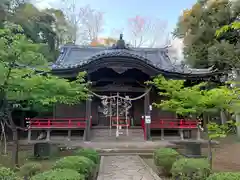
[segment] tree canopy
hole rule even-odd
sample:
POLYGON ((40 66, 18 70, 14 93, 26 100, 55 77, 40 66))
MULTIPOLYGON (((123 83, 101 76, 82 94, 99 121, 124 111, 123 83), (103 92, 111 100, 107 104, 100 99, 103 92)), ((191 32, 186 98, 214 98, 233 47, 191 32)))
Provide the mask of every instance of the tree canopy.
POLYGON ((76 81, 71 81, 54 76, 49 74, 49 65, 47 61, 41 53, 41 44, 36 44, 29 40, 23 33, 22 35, 23 29, 19 26, 11 23, 6 25, 4 29, 0 29, 0 39, 1 37, 0 46, 0 74, 1 78, 0 85, 3 88, 2 91, 6 92, 6 96, 9 101, 19 102, 26 101, 30 103, 39 103, 45 105, 58 102, 61 103, 73 104, 79 102, 87 97, 87 85, 84 81, 84 73, 80 73, 76 81))
POLYGON ((182 115, 190 117, 197 117, 203 114, 210 114, 218 112, 221 110, 234 111, 238 103, 238 89, 234 88, 230 88, 227 86, 223 86, 212 88, 211 89, 207 83, 201 83, 190 87, 186 87, 183 80, 166 80, 163 76, 158 76, 150 83, 154 85, 159 90, 159 95, 168 97, 160 102, 154 102, 156 107, 182 115))
POLYGON ((184 55, 187 62, 194 67, 199 68, 204 68, 212 66, 221 70, 225 69, 229 69, 239 67, 240 63, 239 58, 239 33, 232 28, 228 28, 226 32, 220 36, 216 36, 216 31, 222 28, 223 26, 226 31, 226 25, 230 25, 235 23, 238 19, 240 14, 240 0, 233 1, 227 0, 198 0, 191 8, 184 11, 180 17, 176 28, 173 34, 178 37, 183 39, 184 43, 184 55))

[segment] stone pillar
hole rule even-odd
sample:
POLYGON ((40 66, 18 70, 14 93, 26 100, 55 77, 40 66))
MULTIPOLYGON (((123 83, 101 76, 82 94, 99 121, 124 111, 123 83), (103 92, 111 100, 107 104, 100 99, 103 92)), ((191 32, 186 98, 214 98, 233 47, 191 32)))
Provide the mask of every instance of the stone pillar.
POLYGON ((86 124, 84 136, 84 140, 86 141, 90 141, 91 121, 91 98, 88 98, 86 101, 86 117, 85 115, 86 119, 86 124))
POLYGON ((144 109, 145 113, 144 111, 145 117, 145 124, 146 132, 145 130, 146 134, 146 138, 147 142, 149 140, 151 140, 151 134, 150 127, 150 123, 146 123, 146 117, 149 116, 151 117, 150 108, 149 109, 150 101, 149 92, 145 95, 144 102, 144 109))

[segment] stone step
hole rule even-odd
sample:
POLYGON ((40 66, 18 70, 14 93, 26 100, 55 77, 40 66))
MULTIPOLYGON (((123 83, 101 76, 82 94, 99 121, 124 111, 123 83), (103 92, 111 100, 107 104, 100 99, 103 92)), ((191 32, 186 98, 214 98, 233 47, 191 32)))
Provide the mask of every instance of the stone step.
POLYGON ((139 152, 127 152, 123 153, 119 152, 113 152, 109 153, 105 152, 106 153, 99 153, 101 157, 102 156, 120 156, 133 155, 137 155, 151 157, 153 156, 153 153, 149 153, 139 152))
POLYGON ((101 154, 115 154, 119 153, 122 154, 120 153, 127 154, 134 154, 138 153, 152 155, 155 149, 151 148, 144 149, 142 148, 134 149, 136 148, 132 149, 134 148, 123 148, 107 149, 104 148, 96 150, 101 154))
POLYGON ((127 141, 144 141, 144 137, 142 129, 128 129, 128 135, 126 129, 123 129, 119 130, 119 136, 120 137, 116 138, 116 129, 108 130, 110 129, 92 129, 92 141, 127 141))

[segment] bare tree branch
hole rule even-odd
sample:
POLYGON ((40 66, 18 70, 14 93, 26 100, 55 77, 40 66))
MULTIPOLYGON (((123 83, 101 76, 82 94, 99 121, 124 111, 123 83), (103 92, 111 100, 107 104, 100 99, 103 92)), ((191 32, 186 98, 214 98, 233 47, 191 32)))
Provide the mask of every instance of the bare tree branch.
POLYGON ((99 38, 99 34, 103 31, 103 23, 104 25, 103 13, 91 8, 90 6, 86 6, 79 9, 79 17, 80 35, 80 39, 83 44, 89 44, 93 41, 98 39, 99 38))
POLYGON ((161 20, 142 17, 141 16, 137 16, 128 20, 127 34, 129 37, 131 45, 135 47, 155 47, 166 46, 165 42, 168 37, 167 35, 166 37, 167 32, 166 31, 167 23, 161 20))

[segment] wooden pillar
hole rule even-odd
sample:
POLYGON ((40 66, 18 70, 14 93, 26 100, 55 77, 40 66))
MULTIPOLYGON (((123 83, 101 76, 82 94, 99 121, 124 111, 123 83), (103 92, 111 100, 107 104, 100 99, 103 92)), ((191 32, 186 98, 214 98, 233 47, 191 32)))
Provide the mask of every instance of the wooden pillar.
POLYGON ((46 141, 50 141, 50 136, 51 130, 49 128, 47 131, 46 141))
POLYGON ((32 134, 31 136, 32 133, 32 130, 30 129, 28 129, 28 143, 30 143, 31 139, 32 134))
POLYGON ((90 141, 91 121, 91 98, 89 97, 86 101, 86 124, 84 136, 84 140, 86 141, 90 141))
POLYGON ((151 122, 152 121, 148 122, 146 121, 147 117, 151 117, 150 109, 149 107, 150 105, 150 101, 149 92, 145 95, 144 102, 144 109, 145 113, 144 111, 145 117, 145 124, 146 132, 145 130, 146 134, 146 140, 148 140, 146 141, 151 140, 150 124, 151 122))
POLYGON ((180 136, 181 140, 185 140, 184 139, 183 129, 179 129, 180 136))
POLYGON ((164 129, 162 127, 161 132, 161 140, 164 140, 164 129))
POLYGON ((201 132, 199 128, 197 128, 197 140, 201 140, 201 132))

